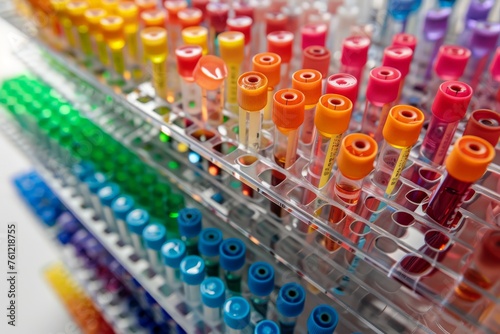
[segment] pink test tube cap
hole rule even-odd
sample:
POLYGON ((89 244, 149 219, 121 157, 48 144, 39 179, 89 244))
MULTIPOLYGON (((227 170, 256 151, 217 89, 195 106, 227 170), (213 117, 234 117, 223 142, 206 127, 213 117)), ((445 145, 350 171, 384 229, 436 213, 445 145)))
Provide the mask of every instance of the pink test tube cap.
POLYGON ((414 53, 416 46, 417 42, 417 38, 414 35, 405 33, 398 33, 393 36, 392 45, 395 46, 404 46, 409 47, 414 53))
POLYGON ((496 82, 500 82, 500 47, 497 47, 496 51, 490 66, 490 74, 492 79, 496 82))
POLYGON ((383 105, 395 101, 398 96, 401 79, 401 73, 393 67, 382 66, 372 69, 370 72, 366 93, 367 100, 376 105, 383 105))
POLYGON ((431 108, 433 115, 443 121, 449 123, 459 122, 465 115, 473 93, 473 89, 468 84, 458 81, 446 81, 440 85, 431 108))
POLYGON ((342 44, 341 62, 344 66, 357 67, 359 68, 364 66, 366 64, 368 57, 368 50, 370 46, 370 39, 366 37, 358 36, 354 36, 345 38, 342 44))
POLYGON ((409 47, 403 46, 390 46, 385 48, 383 58, 382 65, 395 68, 401 72, 402 78, 405 78, 409 71, 409 70, 413 56, 413 51, 409 47))
POLYGON ((322 75, 323 78, 327 77, 329 68, 331 55, 329 50, 323 46, 317 46, 313 45, 306 48, 303 52, 303 56, 302 69, 313 69, 319 71, 322 75))
POLYGON ((303 51, 305 49, 309 46, 325 46, 328 29, 327 25, 323 23, 310 23, 304 25, 301 29, 302 42, 301 46, 303 51))
POLYGON ((206 9, 210 26, 214 28, 216 32, 223 32, 226 26, 226 22, 228 18, 230 8, 228 4, 222 3, 217 3, 211 2, 207 4, 206 9))
POLYGON ((492 110, 486 109, 478 109, 471 113, 469 120, 465 129, 463 135, 471 135, 479 137, 484 139, 494 146, 498 143, 500 136, 500 114, 492 110))
POLYGON ((177 47, 175 51, 178 71, 179 75, 185 78, 192 80, 193 76, 193 72, 199 60, 202 56, 202 49, 200 46, 190 45, 184 45, 177 47))
POLYGON ((438 76, 443 80, 457 80, 463 75, 468 61, 471 55, 470 49, 464 47, 452 45, 444 45, 440 47, 434 66, 435 71, 438 76))
POLYGON ((289 63, 291 59, 292 55, 293 44, 294 34, 288 31, 276 31, 267 35, 268 52, 272 52, 278 54, 281 58, 283 63, 289 63))
POLYGON ((251 32, 253 21, 251 17, 245 16, 240 16, 236 17, 227 19, 227 30, 230 31, 235 31, 243 33, 244 35, 245 40, 244 41, 245 45, 249 44, 251 40, 251 32))
POLYGON ((348 98, 354 104, 356 103, 358 94, 358 83, 357 79, 353 76, 349 74, 343 73, 338 73, 332 75, 328 77, 327 82, 326 93, 331 94, 337 94, 342 95, 348 98))

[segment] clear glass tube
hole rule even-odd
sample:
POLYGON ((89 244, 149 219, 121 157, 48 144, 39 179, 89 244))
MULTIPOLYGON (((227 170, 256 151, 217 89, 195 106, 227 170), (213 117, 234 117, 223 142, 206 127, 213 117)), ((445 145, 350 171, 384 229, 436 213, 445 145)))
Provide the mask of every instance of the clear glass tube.
POLYGON ((214 308, 203 305, 203 316, 206 321, 210 323, 215 323, 220 322, 221 318, 221 308, 214 308))
POLYGON ((316 109, 316 105, 311 105, 313 106, 306 106, 306 108, 304 112, 304 121, 301 127, 300 134, 300 141, 305 145, 309 145, 312 143, 314 136, 315 129, 314 120, 315 113, 316 109))
POLYGON ((118 228, 118 232, 120 236, 120 239, 125 243, 130 243, 130 239, 127 226, 125 221, 122 219, 117 218, 116 221, 116 222, 118 228))
POLYGON ((164 59, 158 59, 151 62, 153 79, 153 84, 155 91, 156 96, 162 99, 167 100, 167 68, 166 63, 164 59))
POLYGON ((363 115, 361 130, 361 132, 367 134, 372 137, 378 142, 379 142, 383 139, 382 132, 387 117, 393 103, 388 103, 382 106, 376 105, 367 100, 365 105, 365 109, 363 115))
POLYGON ((164 266, 165 271, 165 275, 167 284, 174 288, 178 287, 180 284, 180 272, 179 268, 175 268, 168 266, 164 266))
POLYGON ((273 125, 272 118, 273 102, 274 88, 270 87, 268 87, 267 99, 267 103, 265 109, 264 107, 263 116, 263 128, 266 129, 270 129, 273 125))
POLYGON ((226 283, 227 288, 231 293, 236 294, 241 294, 242 290, 241 289, 241 284, 243 268, 240 269, 236 271, 225 271, 224 275, 226 283))
POLYGON ((251 294, 250 299, 251 303, 256 312, 260 314, 263 318, 267 318, 267 312, 268 308, 269 296, 258 296, 251 294))
POLYGON ((134 248, 137 254, 138 255, 142 257, 145 255, 145 251, 143 243, 142 238, 139 234, 134 233, 130 233, 130 234, 132 245, 134 248))
POLYGON ((158 251, 150 248, 147 248, 147 257, 152 269, 158 274, 162 274, 163 268, 164 266, 161 264, 160 255, 158 251))
POLYGON ((279 313, 278 316, 278 322, 280 329, 281 334, 294 334, 295 327, 297 319, 297 317, 286 317, 279 313))
POLYGON ((238 84, 238 79, 241 73, 241 64, 237 63, 228 63, 226 64, 228 72, 227 80, 226 99, 225 108, 235 114, 237 114, 238 108, 237 94, 238 84))
POLYGON ((184 292, 187 303, 191 306, 198 306, 201 302, 201 297, 200 286, 198 285, 190 285, 184 282, 183 284, 184 288, 184 292))
POLYGON ((198 255, 199 251, 198 250, 198 237, 186 237, 182 236, 181 239, 185 243, 186 247, 186 251, 187 255, 198 255))
POLYGON ((454 134, 459 124, 459 121, 450 123, 448 123, 438 118, 433 116, 429 125, 421 147, 421 154, 432 163, 438 165, 442 164, 447 154, 448 149, 453 139, 454 134))
POLYGON ((195 82, 191 82, 184 79, 181 82, 181 91, 183 111, 191 115, 199 115, 201 111, 201 107, 200 103, 201 99, 201 89, 195 82))
POLYGON ((223 120, 223 113, 222 113, 224 101, 223 97, 224 95, 224 83, 217 89, 213 90, 209 90, 202 88, 202 106, 201 104, 202 119, 207 123, 216 126, 221 124, 223 120))
POLYGON ((261 143, 262 113, 262 111, 249 111, 239 107, 239 133, 238 135, 240 143, 250 150, 257 153, 260 149, 261 143))
POLYGON ((335 160, 335 158, 338 154, 341 144, 342 134, 335 134, 330 137, 325 136, 317 132, 314 139, 310 158, 310 162, 308 165, 308 172, 311 177, 311 182, 315 187, 321 188, 328 182, 335 160))
POLYGON ((407 161, 411 150, 411 146, 407 147, 400 147, 394 146, 385 141, 384 140, 379 155, 375 168, 374 181, 379 187, 385 190, 385 195, 388 199, 397 189, 397 184, 402 172, 406 166, 407 161))
POLYGON ((207 277, 219 277, 219 256, 206 256, 202 255, 203 260, 204 258, 205 263, 206 273, 207 277))

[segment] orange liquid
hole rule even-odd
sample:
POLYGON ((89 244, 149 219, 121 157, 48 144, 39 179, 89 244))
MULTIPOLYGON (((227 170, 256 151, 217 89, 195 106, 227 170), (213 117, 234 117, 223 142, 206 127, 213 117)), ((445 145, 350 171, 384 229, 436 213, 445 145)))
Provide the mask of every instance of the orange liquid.
MULTIPOLYGON (((476 301, 481 298, 482 294, 464 282, 462 282, 455 288, 455 292, 461 299, 472 302, 476 301)), ((493 282, 489 281, 486 277, 482 276, 478 271, 472 269, 468 269, 464 274, 465 279, 486 290, 491 287, 493 282)))

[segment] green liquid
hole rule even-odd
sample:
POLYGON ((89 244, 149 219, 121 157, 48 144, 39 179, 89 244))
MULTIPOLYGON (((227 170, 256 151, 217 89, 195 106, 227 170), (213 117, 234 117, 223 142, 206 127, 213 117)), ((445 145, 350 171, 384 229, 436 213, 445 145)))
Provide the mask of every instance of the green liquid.
POLYGON ((196 240, 192 240, 191 238, 188 238, 184 240, 186 245, 186 251, 187 255, 199 255, 198 246, 198 244, 196 240))
POLYGON ((208 277, 219 277, 219 262, 217 261, 205 260, 206 273, 208 277))
POLYGON ((237 294, 241 294, 241 276, 236 274, 231 273, 227 273, 225 276, 226 283, 228 290, 232 292, 237 294))

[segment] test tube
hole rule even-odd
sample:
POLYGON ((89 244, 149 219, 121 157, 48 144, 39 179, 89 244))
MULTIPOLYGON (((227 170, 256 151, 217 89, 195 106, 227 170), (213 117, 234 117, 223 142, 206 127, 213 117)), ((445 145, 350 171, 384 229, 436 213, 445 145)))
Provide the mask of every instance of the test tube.
POLYGON ((69 48, 71 52, 74 52, 76 47, 76 42, 75 37, 72 31, 72 23, 68 16, 66 8, 70 0, 50 0, 50 3, 61 26, 67 43, 67 47, 69 48))
POLYGON ((166 230, 164 226, 157 223, 151 223, 144 228, 142 235, 146 248, 146 255, 152 269, 158 274, 163 274, 163 269, 161 254, 162 247, 166 240, 167 235, 166 230))
POLYGON ((114 200, 111 205, 112 210, 114 215, 118 233, 122 242, 126 243, 130 243, 130 239, 128 234, 128 230, 125 221, 127 214, 133 210, 135 203, 134 199, 130 196, 126 195, 121 195, 114 200))
POLYGON ((96 192, 105 185, 107 178, 103 173, 97 172, 86 177, 83 181, 86 185, 87 191, 84 197, 87 205, 93 208, 95 212, 98 218, 101 211, 101 207, 99 199, 96 192))
POLYGON ((292 59, 294 34, 289 31, 278 31, 267 34, 267 51, 277 54, 281 57, 281 71, 280 88, 289 88, 290 84, 290 63, 292 59))
POLYGON ((479 109, 472 112, 468 121, 465 129, 462 136, 471 135, 476 136, 484 139, 488 141, 491 145, 495 147, 499 141, 500 135, 500 114, 492 110, 484 109, 479 109))
POLYGON ((275 321, 270 320, 262 320, 256 325, 253 333, 256 334, 281 334, 279 326, 274 322, 275 321))
POLYGON ((112 64, 114 72, 110 79, 112 83, 123 83, 123 77, 126 68, 124 55, 123 51, 125 44, 124 27, 123 29, 124 22, 122 18, 118 16, 110 16, 108 15, 100 20, 100 24, 101 32, 109 50, 111 55, 112 64))
POLYGON ((382 66, 395 68, 401 73, 401 77, 398 95, 395 102, 397 105, 401 99, 402 92, 405 85, 405 79, 409 71, 411 63, 413 56, 413 52, 410 48, 403 46, 390 46, 385 48, 382 62, 382 66))
POLYGON ((205 278, 205 265, 203 259, 198 256, 192 255, 191 256, 187 256, 181 261, 180 266, 181 277, 183 284, 184 290, 184 294, 187 302, 190 306, 194 307, 198 306, 201 302, 201 292, 200 286, 205 278))
POLYGON ((404 46, 408 47, 413 51, 411 52, 415 53, 415 49, 417 45, 417 39, 414 35, 407 33, 400 33, 393 35, 392 44, 394 46, 404 46))
POLYGON ((156 96, 165 100, 167 99, 167 69, 166 65, 167 51, 167 32, 164 28, 154 27, 146 28, 141 31, 141 37, 145 54, 147 58, 151 61, 153 76, 153 83, 156 96))
POLYGON ((385 46, 389 44, 389 39, 393 34, 398 33, 405 32, 408 19, 409 15, 413 12, 417 10, 421 3, 421 1, 410 1, 392 0, 387 1, 387 13, 385 17, 384 16, 384 21, 377 37, 378 42, 385 46))
POLYGON ((230 31, 219 33, 218 38, 220 54, 221 59, 225 62, 227 67, 226 100, 225 107, 234 114, 238 113, 237 95, 238 85, 238 77, 240 76, 243 62, 245 57, 244 52, 244 34, 240 32, 230 31))
POLYGON ((226 294, 224 282, 220 278, 216 277, 209 277, 204 279, 200 286, 201 297, 203 305, 203 316, 204 320, 210 323, 217 323, 221 320, 222 308, 225 301, 226 300, 225 295, 226 294))
POLYGON ((282 334, 293 334, 295 331, 295 326, 298 318, 304 310, 306 293, 303 287, 297 283, 291 282, 285 284, 280 288, 276 302, 276 306, 278 313, 278 323, 282 334))
POLYGON ((149 213, 142 209, 135 209, 128 213, 125 219, 130 235, 131 243, 134 248, 138 256, 144 257, 145 253, 144 243, 142 239, 143 232, 145 228, 149 223, 150 219, 149 213))
POLYGON ((84 63, 85 62, 88 66, 90 63, 92 52, 90 40, 88 24, 85 18, 85 13, 89 6, 88 1, 78 0, 72 0, 67 3, 66 9, 68 16, 71 21, 73 26, 76 30, 78 37, 79 50, 82 54, 84 63))
POLYGON ((224 80, 226 79, 228 71, 225 63, 222 59, 212 55, 208 55, 200 58, 193 73, 194 78, 196 82, 202 89, 202 95, 201 108, 202 120, 208 125, 217 126, 221 124, 223 120, 223 115, 222 111, 224 106, 224 80))
POLYGON ((246 333, 246 330, 250 323, 250 305, 247 300, 241 297, 231 297, 224 302, 223 309, 223 317, 225 325, 225 334, 242 334, 246 333))
POLYGON ((149 28, 156 27, 165 29, 166 27, 166 21, 167 19, 165 11, 162 9, 152 9, 141 12, 140 16, 143 27, 144 28, 149 28))
POLYGON ((217 41, 217 38, 219 34, 225 31, 227 19, 229 15, 230 6, 225 3, 221 3, 209 2, 206 7, 209 25, 209 47, 210 53, 214 55, 218 55, 219 53, 217 41))
POLYGON ((120 194, 120 187, 115 183, 109 182, 97 191, 97 195, 100 201, 101 205, 101 218, 106 224, 109 230, 114 232, 118 232, 118 228, 116 224, 113 212, 111 208, 112 203, 120 194))
POLYGON ((495 1, 491 0, 472 0, 469 2, 469 6, 465 14, 464 26, 462 31, 458 37, 459 44, 463 45, 467 45, 469 42, 475 26, 479 22, 487 21, 490 12, 494 5, 495 1))
POLYGON ((178 72, 182 79, 181 82, 181 98, 183 111, 194 116, 199 115, 201 111, 201 107, 200 103, 201 99, 201 89, 194 81, 193 73, 197 63, 202 55, 202 49, 200 46, 192 45, 184 45, 178 47, 175 51, 177 62, 177 66, 178 72))
POLYGON ((456 228, 454 218, 461 204, 466 196, 471 185, 482 177, 488 166, 495 156, 495 151, 492 145, 484 139, 473 136, 464 136, 457 140, 445 163, 447 173, 435 191, 432 195, 426 210, 426 214, 436 223, 446 228, 451 229, 456 228))
POLYGON ((273 32, 280 31, 285 31, 287 27, 287 19, 288 19, 286 14, 276 11, 266 12, 265 16, 266 28, 265 32, 266 36, 273 32))
MULTIPOLYGON (((227 23, 227 30, 234 32, 241 32, 244 36, 244 43, 243 52, 244 58, 240 65, 242 73, 248 71, 250 67, 250 47, 252 40, 252 36, 253 18, 246 16, 237 16, 232 18, 228 18, 227 23)), ((219 48, 221 48, 221 41, 219 35, 219 48)), ((222 58, 222 52, 221 55, 222 58)))
POLYGON ((432 113, 431 120, 420 150, 421 155, 433 165, 441 165, 445 158, 449 147, 453 139, 454 134, 460 121, 465 115, 472 96, 472 88, 468 85, 462 82, 456 81, 446 81, 440 85, 431 108, 432 113))
MULTIPOLYGON (((268 85, 268 80, 264 74, 257 72, 245 72, 237 79, 237 97, 239 108, 239 122, 238 139, 243 146, 253 152, 257 152, 260 150, 262 133, 261 134, 263 111, 267 103, 268 85)), ((221 49, 222 52, 222 44, 221 49)))
MULTIPOLYGON (((272 117, 276 127, 274 134, 274 141, 273 154, 275 163, 282 168, 288 169, 294 164, 297 158, 298 136, 298 131, 303 122, 304 118, 305 97, 300 91, 293 89, 283 89, 276 92, 273 98, 274 100, 272 117)), ((279 205, 271 201, 271 210, 277 217, 283 217, 285 213, 279 205)), ((271 181, 272 185, 279 185, 283 180, 282 173, 273 173, 271 181)))
POLYGON ((329 179, 335 160, 339 151, 343 134, 348 128, 351 116, 352 108, 352 104, 350 100, 344 96, 333 94, 324 94, 320 99, 317 105, 315 118, 314 119, 314 124, 317 130, 314 137, 308 170, 311 183, 316 187, 321 189, 325 186, 329 179))
POLYGON ((364 69, 368 59, 368 50, 370 46, 370 39, 366 37, 357 36, 353 36, 345 39, 342 44, 342 47, 340 63, 341 63, 340 70, 341 73, 345 73, 353 75, 356 79, 358 83, 358 88, 362 83, 364 69))
POLYGON ((189 45, 194 45, 202 47, 202 55, 207 55, 209 50, 208 45, 208 32, 207 28, 200 26, 195 27, 190 27, 183 29, 181 33, 184 44, 189 45))
POLYGON ((185 201, 183 195, 179 194, 171 194, 167 199, 168 215, 166 225, 167 230, 171 237, 179 235, 178 228, 177 218, 179 214, 179 211, 185 207, 185 201))
POLYGON ((169 41, 170 39, 169 48, 169 52, 172 54, 179 44, 181 39, 180 28, 180 23, 178 18, 178 14, 180 10, 186 9, 188 5, 187 1, 183 0, 166 0, 163 4, 168 13, 167 28, 169 35, 169 41))
POLYGON ((201 231, 202 227, 202 214, 198 209, 194 208, 185 208, 180 211, 177 219, 180 235, 186 246, 187 255, 198 255, 198 237, 201 231))
POLYGON ((86 200, 89 198, 87 185, 83 182, 85 178, 91 175, 95 172, 95 167, 93 163, 85 161, 81 162, 76 164, 72 166, 71 171, 75 177, 77 182, 76 184, 79 195, 84 199, 84 205, 89 205, 90 200, 86 200))
POLYGON ((329 50, 325 46, 311 45, 303 50, 302 65, 302 69, 311 69, 319 71, 321 74, 323 82, 322 87, 323 92, 326 88, 325 80, 328 76, 331 55, 329 50))
POLYGON ((132 2, 119 2, 117 9, 118 15, 122 17, 124 21, 124 30, 128 54, 134 65, 137 67, 140 62, 139 49, 138 43, 139 15, 139 11, 137 5, 132 2))
POLYGON ((92 8, 87 10, 86 10, 84 15, 87 21, 87 22, 91 36, 91 41, 93 44, 93 50, 96 51, 98 58, 102 65, 107 66, 109 65, 108 55, 107 53, 106 44, 104 41, 103 35, 100 28, 100 20, 106 17, 107 13, 104 9, 100 8, 92 8))
POLYGON ((481 99, 480 103, 480 107, 495 110, 500 110, 500 47, 497 47, 496 51, 491 62, 489 69, 488 77, 486 81, 485 86, 483 86, 484 94, 481 99))
POLYGON ((382 139, 382 130, 386 121, 389 111, 398 97, 401 79, 401 74, 397 69, 390 67, 378 67, 371 70, 366 92, 366 101, 361 128, 361 131, 373 137, 379 143, 382 139))
POLYGON ((280 81, 280 75, 281 57, 277 54, 269 52, 261 53, 255 55, 252 60, 253 64, 252 70, 264 74, 266 77, 268 82, 267 89, 267 102, 263 114, 263 129, 269 129, 273 126, 272 119, 273 97, 275 89, 279 85, 280 81))
POLYGON ((207 276, 212 277, 212 276, 219 277, 219 253, 220 245, 223 240, 223 235, 221 231, 217 228, 204 228, 201 232, 199 236, 198 249, 200 256, 204 259, 205 263, 207 276))
POLYGON ((353 111, 357 110, 355 109, 358 95, 358 84, 357 79, 353 76, 349 74, 345 73, 337 73, 329 76, 326 82, 326 94, 336 94, 344 96, 348 98, 352 103, 352 107, 353 111))
POLYGON ((246 251, 246 246, 239 238, 228 238, 221 243, 219 248, 220 258, 220 265, 223 270, 227 288, 232 294, 241 294, 241 288, 242 270, 245 263, 246 251))
POLYGON ((249 267, 247 279, 248 287, 251 293, 250 300, 253 307, 263 318, 267 318, 268 303, 270 298, 270 294, 274 291, 274 284, 275 274, 273 266, 266 262, 255 262, 249 267))
POLYGON ((199 26, 202 24, 203 18, 203 13, 200 9, 196 8, 185 8, 180 10, 177 14, 177 18, 178 18, 181 29, 186 29, 184 28, 199 26))
POLYGON ((147 10, 155 9, 157 6, 157 1, 155 0, 134 0, 134 2, 138 8, 140 14, 147 10))
POLYGON ((308 318, 307 323, 307 327, 308 333, 313 334, 330 334, 334 333, 339 321, 339 316, 336 310, 332 307, 326 304, 322 304, 315 307, 311 312, 308 318))
POLYGON ((182 261, 186 255, 186 247, 183 241, 176 239, 171 239, 163 244, 161 248, 161 254, 164 266, 166 282, 169 286, 173 288, 177 288, 180 284, 180 265, 182 261))

